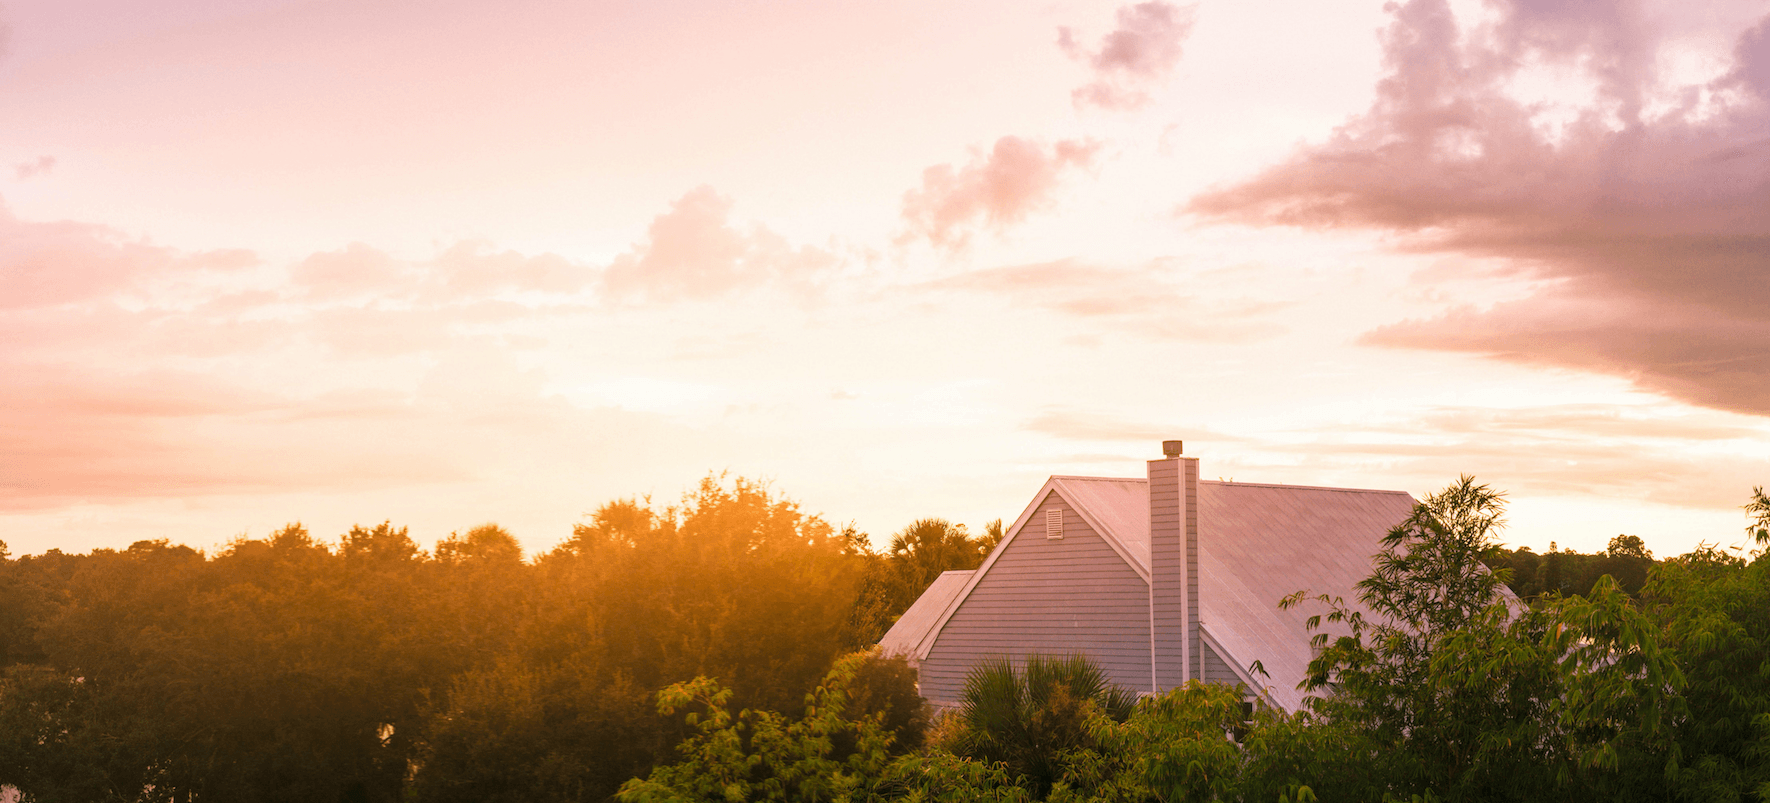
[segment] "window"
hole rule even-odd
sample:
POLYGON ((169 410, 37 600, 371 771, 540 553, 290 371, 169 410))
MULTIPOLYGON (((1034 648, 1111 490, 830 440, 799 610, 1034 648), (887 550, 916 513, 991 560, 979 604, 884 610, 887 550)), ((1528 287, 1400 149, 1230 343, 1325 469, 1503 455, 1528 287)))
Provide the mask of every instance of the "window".
POLYGON ((1063 536, 1063 511, 1059 509, 1048 511, 1046 515, 1046 537, 1049 539, 1061 539, 1063 536))

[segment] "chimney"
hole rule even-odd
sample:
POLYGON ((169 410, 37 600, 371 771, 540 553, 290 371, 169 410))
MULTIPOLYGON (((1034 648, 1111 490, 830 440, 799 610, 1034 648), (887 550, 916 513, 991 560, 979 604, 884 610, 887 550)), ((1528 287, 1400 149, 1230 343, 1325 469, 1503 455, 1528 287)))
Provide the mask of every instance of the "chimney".
POLYGON ((1150 534, 1150 628, 1152 691, 1158 694, 1201 676, 1200 663, 1197 563, 1197 519, 1198 459, 1181 456, 1182 441, 1163 441, 1164 459, 1147 461, 1150 534))

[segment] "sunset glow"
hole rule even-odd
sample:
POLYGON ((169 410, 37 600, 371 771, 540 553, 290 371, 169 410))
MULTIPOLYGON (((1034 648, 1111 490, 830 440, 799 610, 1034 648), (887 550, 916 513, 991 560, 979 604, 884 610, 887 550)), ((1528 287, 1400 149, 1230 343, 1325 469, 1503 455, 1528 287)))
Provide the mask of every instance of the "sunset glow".
POLYGON ((1011 521, 1051 474, 1141 477, 1163 438, 1182 438, 1208 479, 1431 492, 1467 473, 1511 494, 1509 544, 1597 551, 1625 532, 1662 557, 1741 537, 1743 502, 1770 479, 1770 24, 1764 2, 1505 2, 963 3, 338 2, 334 0, 17 0, 0 6, 0 536, 15 554, 117 547, 156 537, 206 548, 301 521, 319 537, 390 519, 422 543, 497 521, 534 553, 559 543, 584 514, 617 497, 675 498, 710 471, 764 479, 809 510, 883 538, 919 517, 1011 521))

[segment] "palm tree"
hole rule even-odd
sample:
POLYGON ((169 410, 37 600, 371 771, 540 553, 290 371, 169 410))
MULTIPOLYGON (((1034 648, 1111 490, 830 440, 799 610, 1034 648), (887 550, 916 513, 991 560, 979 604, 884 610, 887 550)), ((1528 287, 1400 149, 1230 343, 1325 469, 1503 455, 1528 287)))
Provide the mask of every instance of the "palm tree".
POLYGON ((965 526, 937 518, 919 519, 892 536, 889 548, 890 559, 900 567, 898 573, 917 595, 944 571, 977 568, 983 556, 977 541, 970 536, 965 526))
POLYGON ((1102 670, 1084 655, 1050 656, 1028 655, 1020 669, 1008 657, 987 658, 969 671, 958 714, 967 727, 967 739, 958 748, 970 757, 1006 763, 1011 772, 1025 777, 1032 792, 1042 798, 1062 773, 1058 761, 1061 752, 1088 745, 1086 722, 1090 713, 1097 710, 1120 723, 1128 719, 1136 703, 1135 693, 1111 683, 1102 670))

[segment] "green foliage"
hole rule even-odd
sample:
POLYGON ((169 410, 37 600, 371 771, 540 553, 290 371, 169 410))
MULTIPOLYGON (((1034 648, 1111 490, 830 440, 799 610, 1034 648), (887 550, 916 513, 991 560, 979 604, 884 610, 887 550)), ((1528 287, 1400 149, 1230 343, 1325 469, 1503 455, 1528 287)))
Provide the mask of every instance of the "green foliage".
POLYGON ((819 517, 804 514, 795 503, 772 495, 764 485, 739 478, 728 487, 710 475, 678 505, 661 509, 631 501, 607 504, 567 543, 541 561, 539 582, 547 596, 534 650, 549 655, 592 649, 630 673, 635 684, 653 689, 696 676, 715 677, 732 689, 739 705, 794 713, 803 697, 836 657, 858 648, 844 601, 855 599, 865 570, 864 560, 849 551, 850 541, 819 517))
POLYGON ((854 674, 847 684, 849 716, 853 718, 876 717, 891 737, 894 752, 910 752, 922 748, 933 717, 932 707, 919 695, 916 670, 902 656, 887 656, 875 650, 866 654, 854 669, 854 674))
POLYGON ((1114 721, 1125 721, 1137 702, 1134 693, 1110 683, 1103 670, 1082 655, 1051 656, 1027 655, 1020 667, 1006 657, 987 659, 971 669, 960 700, 959 715, 966 728, 955 752, 987 762, 1003 762, 1011 773, 1025 777, 1030 791, 1041 797, 1062 775, 1060 759, 1065 752, 1090 747, 1089 717, 1097 711, 1114 721))
POLYGON ((1087 722, 1093 748, 1073 751, 1066 757, 1070 768, 1060 789, 1050 797, 1055 801, 1069 798, 1108 801, 1200 801, 1230 798, 1240 790, 1249 753, 1229 737, 1244 729, 1243 698, 1235 687, 1194 682, 1141 702, 1123 722, 1098 714, 1087 722))
POLYGON ((875 799, 913 801, 917 803, 1025 803, 1038 799, 1021 783, 1024 779, 1011 773, 1005 764, 977 760, 942 750, 934 750, 905 756, 887 767, 876 789, 875 799))
MULTIPOLYGON (((1339 726, 1354 726, 1371 737, 1370 776, 1377 781, 1365 796, 1436 793, 1448 800, 1534 800, 1544 789, 1577 785, 1594 790, 1630 787, 1615 776, 1627 755, 1632 770, 1656 761, 1675 766, 1675 757, 1658 752, 1683 705, 1677 694, 1683 678, 1671 656, 1659 646, 1657 629, 1609 576, 1598 579, 1589 598, 1548 597, 1535 607, 1519 605, 1502 593, 1503 572, 1489 572, 1482 561, 1492 557, 1494 533, 1502 526, 1503 496, 1465 476, 1444 491, 1430 496, 1384 539, 1372 576, 1359 584, 1361 608, 1327 598, 1327 623, 1344 628, 1337 638, 1319 632, 1305 687, 1327 695, 1311 700, 1315 713, 1339 726)), ((1308 599, 1300 592, 1281 603, 1292 607, 1308 599)))
MULTIPOLYGON (((529 563, 510 534, 492 523, 450 535, 427 555, 405 529, 388 523, 354 528, 329 545, 295 524, 265 539, 240 539, 212 557, 161 541, 79 555, 48 554, 0 561, 0 785, 18 786, 28 800, 187 800, 193 797, 230 801, 601 800, 655 763, 683 735, 650 704, 655 689, 699 675, 720 676, 746 704, 794 712, 833 659, 856 646, 844 601, 854 599, 869 558, 856 549, 865 536, 835 529, 757 483, 709 476, 673 507, 628 500, 604 506, 559 549, 529 563)), ((905 700, 902 672, 874 667, 865 688, 872 710, 912 739, 922 715, 905 700)))
POLYGON ((425 741, 411 788, 418 800, 445 802, 594 801, 603 799, 623 781, 650 765, 663 731, 647 699, 648 694, 621 674, 577 660, 533 666, 509 657, 492 666, 470 670, 451 679, 442 705, 425 711, 425 741))
POLYGON ((1748 535, 1759 547, 1770 548, 1770 498, 1766 494, 1762 486, 1754 486, 1751 498, 1743 508, 1753 521, 1745 528, 1748 535))
POLYGON ((1526 546, 1514 550, 1496 549, 1483 562, 1497 572, 1503 569, 1509 572, 1507 583, 1515 595, 1525 600, 1548 594, 1566 595, 1589 595, 1601 577, 1610 576, 1625 593, 1632 597, 1639 596, 1656 561, 1638 536, 1618 535, 1611 539, 1603 553, 1585 554, 1568 549, 1557 549, 1552 542, 1549 552, 1539 555, 1526 546))
POLYGON ((622 787, 617 798, 624 803, 660 803, 680 801, 816 801, 852 800, 867 796, 888 765, 891 736, 876 715, 848 716, 849 687, 870 657, 856 654, 837 662, 819 686, 805 698, 804 715, 795 721, 773 712, 746 709, 735 715, 729 712, 732 692, 706 677, 669 686, 658 694, 658 709, 667 716, 686 709, 685 721, 696 732, 678 747, 682 762, 655 768, 646 780, 633 779, 622 787), (837 752, 838 740, 853 745, 844 755, 837 752))
POLYGON ((888 549, 888 554, 910 586, 924 588, 946 570, 975 568, 987 553, 981 542, 971 537, 964 525, 950 523, 942 519, 920 519, 892 536, 888 549))
POLYGON ((905 661, 870 653, 839 657, 868 641, 941 570, 974 567, 1001 535, 999 522, 977 538, 942 520, 918 520, 878 555, 851 526, 839 531, 754 482, 710 476, 672 507, 632 499, 603 505, 558 549, 527 562, 510 534, 491 524, 452 534, 427 555, 402 527, 356 527, 329 545, 295 524, 262 540, 240 539, 213 556, 158 540, 82 555, 11 556, 0 543, 0 787, 18 787, 24 801, 599 801, 772 800, 1149 802, 1175 800, 1770 800, 1770 501, 1758 487, 1747 504, 1749 547, 1705 548, 1657 563, 1637 537, 1617 536, 1603 555, 1498 550, 1504 497, 1467 477, 1425 501, 1387 537, 1356 602, 1293 594, 1284 605, 1322 604, 1305 711, 1244 710, 1240 689, 1194 684, 1137 702, 1081 657, 993 661, 972 672, 963 710, 932 721, 905 661))
MULTIPOLYGON (((602 506, 565 544, 527 568, 523 581, 531 602, 503 657, 441 688, 426 720, 430 747, 414 783, 425 800, 601 800, 614 793, 624 780, 645 773, 685 733, 654 713, 652 691, 696 676, 717 677, 738 705, 797 715, 806 693, 835 659, 855 646, 842 600, 855 598, 866 560, 851 549, 855 540, 755 482, 708 476, 676 506, 656 507, 647 500, 622 500, 602 506)), ((889 707, 883 688, 878 704, 889 707)))
MULTIPOLYGON (((1680 761, 1672 780, 1679 797, 1688 800, 1770 800, 1770 557, 1760 554, 1750 563, 1709 546, 1665 562, 1655 573, 1646 590, 1651 612, 1663 628, 1665 649, 1675 654, 1687 684, 1684 697, 1690 711, 1676 721, 1675 757, 1680 761)), ((1758 488, 1753 502, 1764 501, 1758 488)))
POLYGON ((895 621, 944 571, 976 569, 1004 536, 1001 519, 990 522, 982 535, 972 536, 964 525, 936 518, 920 519, 893 535, 885 554, 873 556, 853 614, 857 643, 875 643, 895 621))

